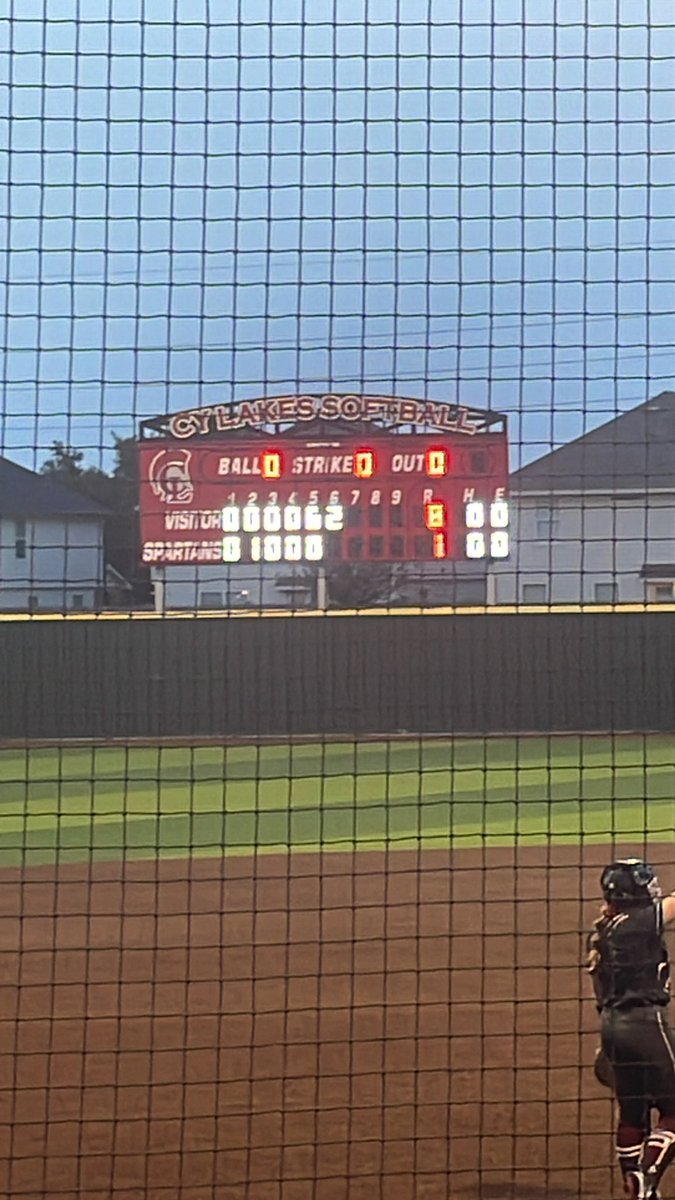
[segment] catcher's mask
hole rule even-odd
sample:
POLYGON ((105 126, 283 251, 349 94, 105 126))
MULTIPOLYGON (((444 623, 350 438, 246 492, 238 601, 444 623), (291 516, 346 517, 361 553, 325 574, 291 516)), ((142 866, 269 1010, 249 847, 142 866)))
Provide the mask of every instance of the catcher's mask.
POLYGON ((603 896, 608 903, 631 904, 646 904, 660 899, 661 891, 655 871, 649 864, 637 859, 617 860, 604 869, 600 883, 603 896))

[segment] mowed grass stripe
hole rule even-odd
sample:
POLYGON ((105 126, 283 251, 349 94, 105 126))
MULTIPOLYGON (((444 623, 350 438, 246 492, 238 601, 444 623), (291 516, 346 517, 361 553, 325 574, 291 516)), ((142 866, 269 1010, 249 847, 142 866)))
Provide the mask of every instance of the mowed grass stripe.
POLYGON ((425 806, 445 801, 454 806, 467 802, 493 810, 496 802, 512 802, 523 806, 544 801, 546 805, 565 801, 618 800, 664 799, 673 793, 671 768, 651 768, 646 778, 643 768, 624 768, 611 774, 599 768, 508 771, 403 773, 398 775, 338 777, 251 781, 223 781, 150 785, 136 781, 74 781, 5 784, 0 816, 3 830, 20 828, 28 817, 55 819, 183 814, 188 812, 269 813, 276 810, 360 807, 380 803, 425 806))
POLYGON ((344 746, 253 747, 144 750, 66 750, 62 752, 0 753, 0 865, 104 858, 169 856, 385 846, 499 844, 503 842, 596 839, 609 835, 668 837, 673 832, 673 742, 667 738, 618 739, 510 739, 357 745, 349 748, 350 771, 344 771, 344 746), (292 764, 303 769, 287 776, 271 774, 272 764, 292 764), (251 769, 270 750, 267 775, 256 779, 251 769), (307 774, 318 763, 327 766, 328 751, 341 750, 330 762, 332 772, 307 774), (389 770, 354 772, 354 761, 368 768, 383 762, 389 770), (104 759, 106 773, 91 775, 91 766, 101 767, 104 759), (148 778, 149 759, 159 766, 148 778), (17 762, 23 761, 24 775, 17 778, 17 762), (167 776, 165 755, 173 759, 167 776))
POLYGON ((144 784, 134 781, 95 780, 84 786, 83 781, 5 785, 7 795, 0 809, 1 830, 21 829, 27 818, 42 817, 49 821, 85 821, 92 817, 170 816, 196 812, 245 812, 262 815, 284 810, 366 808, 379 804, 423 809, 441 803, 489 810, 488 817, 495 817, 497 803, 510 803, 527 808, 533 804, 555 805, 559 811, 562 802, 572 802, 573 808, 590 800, 640 800, 667 799, 671 793, 671 768, 652 768, 646 778, 642 768, 625 768, 611 775, 596 767, 584 769, 555 768, 545 772, 496 770, 487 775, 478 772, 350 776, 293 780, 217 781, 217 785, 144 784))
POLYGON ((672 802, 652 801, 647 808, 623 801, 611 810, 606 802, 594 802, 589 808, 567 804, 537 805, 530 810, 514 804, 497 806, 487 822, 461 805, 430 805, 423 809, 398 804, 387 807, 372 806, 350 809, 347 822, 343 810, 306 810, 259 814, 187 813, 179 816, 111 818, 102 816, 83 823, 70 818, 46 825, 43 817, 29 820, 24 829, 1 835, 0 866, 33 865, 50 862, 131 857, 184 857, 196 854, 246 854, 276 851, 323 850, 495 845, 518 843, 605 841, 610 828, 616 836, 640 839, 645 836, 661 840, 672 837, 673 823, 672 802))
POLYGON ((552 736, 519 738, 423 739, 406 741, 247 746, 155 747, 66 747, 62 749, 0 750, 0 782, 104 779, 175 782, 315 777, 328 777, 340 775, 395 774, 408 771, 425 773, 440 770, 545 769, 549 766, 596 766, 610 769, 620 766, 673 766, 675 750, 675 739, 665 735, 624 735, 613 737, 552 736))

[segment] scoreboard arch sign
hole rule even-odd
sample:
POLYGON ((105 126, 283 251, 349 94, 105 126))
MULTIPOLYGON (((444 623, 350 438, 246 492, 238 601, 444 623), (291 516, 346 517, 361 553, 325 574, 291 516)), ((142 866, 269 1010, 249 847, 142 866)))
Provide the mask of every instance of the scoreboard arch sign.
POLYGON ((509 556, 508 447, 505 416, 482 410, 399 398, 331 395, 284 397, 186 411, 143 422, 140 446, 140 509, 142 560, 149 565, 196 564, 418 562, 503 560, 509 556))

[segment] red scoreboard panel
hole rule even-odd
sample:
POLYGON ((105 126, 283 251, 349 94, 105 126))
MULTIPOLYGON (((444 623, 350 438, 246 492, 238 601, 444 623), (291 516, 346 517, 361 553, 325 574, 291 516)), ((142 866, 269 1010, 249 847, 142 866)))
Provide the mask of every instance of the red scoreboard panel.
POLYGON ((291 436, 214 441, 189 449, 173 441, 149 440, 140 444, 142 558, 149 564, 205 563, 338 563, 503 559, 509 556, 508 453, 506 432, 489 432, 470 438, 465 435, 394 435, 374 432, 370 439, 302 440, 291 436))

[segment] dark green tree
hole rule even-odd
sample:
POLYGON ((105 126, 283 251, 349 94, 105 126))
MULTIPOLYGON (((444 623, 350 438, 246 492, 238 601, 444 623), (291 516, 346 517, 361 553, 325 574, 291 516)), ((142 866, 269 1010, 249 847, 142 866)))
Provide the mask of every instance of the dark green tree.
POLYGON ((404 569, 400 564, 369 562, 371 563, 347 563, 329 567, 327 571, 327 594, 328 604, 330 608, 358 609, 390 604, 403 577, 404 569))
MULTIPOLYGON (((368 563, 347 563, 326 565, 326 590, 328 607, 340 609, 359 609, 389 605, 396 602, 397 588, 405 581, 407 569, 406 564, 381 563, 372 562, 368 563)), ((311 604, 317 604, 317 567, 305 567, 296 572, 294 578, 304 580, 311 589, 311 604)))
POLYGON ((61 441, 52 442, 51 457, 46 460, 41 469, 41 474, 50 476, 67 485, 81 490, 80 486, 85 470, 82 465, 84 458, 84 453, 61 441))

